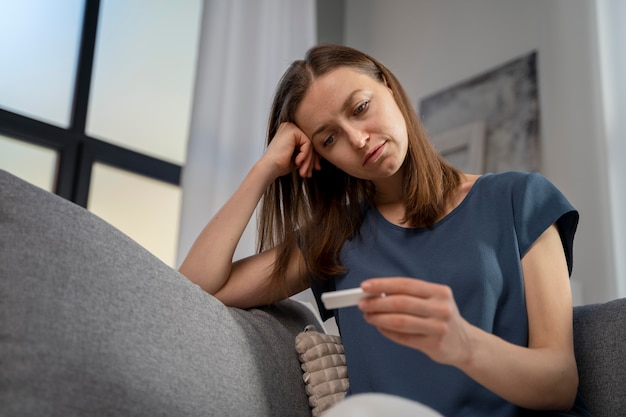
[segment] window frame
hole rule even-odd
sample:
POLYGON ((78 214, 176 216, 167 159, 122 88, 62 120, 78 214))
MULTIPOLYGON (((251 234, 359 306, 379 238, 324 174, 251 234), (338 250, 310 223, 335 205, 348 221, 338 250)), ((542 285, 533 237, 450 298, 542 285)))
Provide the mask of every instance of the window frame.
POLYGON ((12 138, 55 150, 58 154, 57 170, 53 188, 56 194, 87 208, 92 167, 96 161, 121 169, 179 186, 181 182, 182 166, 131 150, 86 135, 86 124, 100 8, 100 0, 86 0, 85 5, 73 98, 69 127, 65 128, 56 126, 0 108, 0 133, 12 138))

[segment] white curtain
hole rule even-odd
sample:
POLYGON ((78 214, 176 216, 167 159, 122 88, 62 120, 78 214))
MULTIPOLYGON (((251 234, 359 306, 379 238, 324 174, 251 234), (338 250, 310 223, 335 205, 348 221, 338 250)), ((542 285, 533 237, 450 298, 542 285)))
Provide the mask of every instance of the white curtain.
MULTIPOLYGON (((315 0, 205 0, 202 19, 202 30, 198 60, 197 75, 187 160, 182 177, 183 197, 178 257, 179 265, 202 228, 232 194, 254 163, 263 154, 269 109, 275 88, 282 74, 293 60, 303 58, 304 52, 316 42, 315 17, 315 0)), ((253 218, 239 245, 235 258, 251 255, 255 248, 256 219, 253 218)))
POLYGON ((626 156, 626 118, 624 118, 624 108, 626 108, 626 81, 624 77, 626 70, 626 27, 624 23, 626 16, 626 3, 622 0, 596 0, 599 52, 601 72, 602 96, 606 158, 605 162, 607 171, 609 193, 611 200, 611 219, 606 219, 613 236, 612 246, 615 263, 615 272, 617 283, 617 297, 626 297, 626 235, 626 221, 623 215, 624 206, 626 206, 626 188, 623 183, 626 175, 626 165, 623 160, 626 156))

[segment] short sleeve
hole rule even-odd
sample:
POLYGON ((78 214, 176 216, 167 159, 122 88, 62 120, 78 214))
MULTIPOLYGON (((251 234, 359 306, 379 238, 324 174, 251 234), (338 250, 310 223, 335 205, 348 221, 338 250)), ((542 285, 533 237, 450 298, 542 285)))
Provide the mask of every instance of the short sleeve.
POLYGON ((521 181, 515 185, 513 196, 515 227, 519 244, 520 258, 524 256, 539 236, 552 224, 556 224, 560 235, 567 262, 569 274, 571 275, 573 264, 573 242, 579 219, 579 214, 557 187, 542 175, 537 173, 532 173, 525 176, 525 181, 521 181))

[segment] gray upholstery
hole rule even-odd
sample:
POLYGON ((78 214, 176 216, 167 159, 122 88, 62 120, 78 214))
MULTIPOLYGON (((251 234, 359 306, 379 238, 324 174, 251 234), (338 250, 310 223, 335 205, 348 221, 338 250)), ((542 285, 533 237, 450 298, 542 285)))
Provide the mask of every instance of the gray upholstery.
POLYGON ((626 415, 626 299, 619 299, 605 303, 575 307, 574 312, 575 349, 579 372, 579 386, 586 403, 595 417, 612 417, 626 415))
POLYGON ((285 301, 270 307, 246 311, 225 306, 164 264, 120 232, 87 211, 54 195, 34 187, 4 172, 0 172, 0 416, 233 416, 311 416, 294 343, 295 337, 307 324, 319 324, 308 308, 294 301, 285 301))
MULTIPOLYGON (((311 416, 295 348, 295 337, 307 324, 319 324, 307 307, 290 300, 268 307, 245 311, 224 306, 108 224, 83 209, 0 171, 0 417, 19 416, 196 416, 253 417, 276 416, 294 417, 311 416)), ((575 345, 582 394, 596 417, 622 416, 626 407, 626 299, 574 308, 575 345)))

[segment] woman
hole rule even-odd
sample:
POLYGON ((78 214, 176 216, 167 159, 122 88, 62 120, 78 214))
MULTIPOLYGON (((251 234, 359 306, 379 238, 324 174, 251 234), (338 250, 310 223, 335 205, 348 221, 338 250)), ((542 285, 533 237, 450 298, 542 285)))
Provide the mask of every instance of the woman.
POLYGON ((478 176, 463 173, 446 163, 432 148, 405 92, 393 74, 378 61, 349 47, 327 45, 311 48, 305 60, 292 63, 279 84, 270 116, 267 149, 229 200, 203 230, 180 269, 183 274, 228 305, 245 308, 271 303, 312 287, 323 318, 335 315, 344 343, 352 394, 372 392, 391 394, 425 404, 445 415, 519 415, 526 410, 553 410, 542 415, 587 415, 577 396, 577 371, 573 349, 570 283, 572 242, 579 214, 553 185, 538 174, 510 173, 478 176), (326 311, 319 302, 321 292, 358 287, 369 293, 385 295, 362 300, 357 307, 326 311), (258 254, 233 262, 235 247, 261 198, 263 202, 259 230, 258 254))

